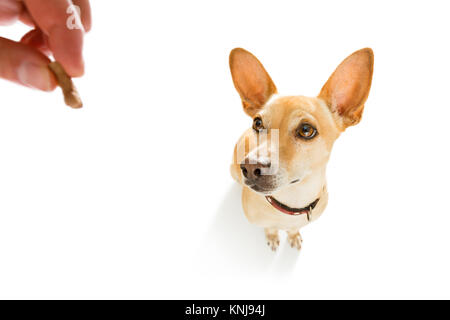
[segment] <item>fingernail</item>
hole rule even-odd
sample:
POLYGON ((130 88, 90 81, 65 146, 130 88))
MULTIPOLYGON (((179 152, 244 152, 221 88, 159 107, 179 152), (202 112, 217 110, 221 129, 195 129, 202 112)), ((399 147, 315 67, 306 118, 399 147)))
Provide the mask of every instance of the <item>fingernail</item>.
POLYGON ((52 84, 52 80, 51 76, 50 71, 46 66, 42 66, 27 62, 21 65, 18 70, 18 78, 21 83, 29 87, 45 91, 51 91, 53 87, 52 84))

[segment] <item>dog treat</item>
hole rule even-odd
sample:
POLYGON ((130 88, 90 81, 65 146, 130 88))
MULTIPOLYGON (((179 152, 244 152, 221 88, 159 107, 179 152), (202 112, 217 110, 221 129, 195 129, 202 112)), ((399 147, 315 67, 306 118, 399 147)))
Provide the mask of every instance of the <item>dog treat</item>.
POLYGON ((65 104, 73 108, 81 108, 83 105, 81 99, 77 90, 71 78, 69 77, 64 69, 59 62, 56 61, 49 64, 49 68, 55 76, 59 86, 62 90, 64 95, 65 104))

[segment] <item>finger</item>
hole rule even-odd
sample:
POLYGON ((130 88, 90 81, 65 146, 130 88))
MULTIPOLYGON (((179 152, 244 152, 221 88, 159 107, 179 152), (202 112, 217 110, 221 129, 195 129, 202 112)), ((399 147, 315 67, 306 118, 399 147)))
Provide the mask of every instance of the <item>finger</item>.
POLYGON ((77 28, 69 29, 67 25, 68 19, 72 16, 79 18, 77 12, 73 12, 69 14, 66 13, 72 1, 67 0, 47 0, 43 1, 29 0, 24 0, 29 13, 37 25, 49 39, 49 46, 54 56, 55 60, 59 61, 69 75, 73 77, 82 76, 84 72, 84 63, 82 55, 83 41, 84 30, 77 28))
POLYGON ((90 31, 92 26, 92 22, 91 9, 89 0, 72 0, 73 4, 80 7, 80 11, 81 19, 83 26, 86 32, 90 31))
POLYGON ((21 14, 24 10, 23 5, 22 3, 16 0, 4 0, 0 2, 0 25, 7 25, 12 23, 18 20, 21 14))
POLYGON ((23 36, 20 42, 27 45, 31 46, 36 49, 42 52, 44 55, 49 56, 51 55, 51 51, 48 44, 48 38, 43 33, 40 29, 34 29, 29 32, 23 36))
POLYGON ((47 57, 38 51, 24 44, 15 42, 8 39, 0 38, 0 78, 6 79, 33 88, 46 91, 52 91, 56 86, 56 81, 53 75, 48 68, 50 61, 47 57))
POLYGON ((29 14, 26 10, 23 10, 19 17, 19 20, 25 24, 31 27, 34 27, 35 25, 34 21, 33 20, 29 14))

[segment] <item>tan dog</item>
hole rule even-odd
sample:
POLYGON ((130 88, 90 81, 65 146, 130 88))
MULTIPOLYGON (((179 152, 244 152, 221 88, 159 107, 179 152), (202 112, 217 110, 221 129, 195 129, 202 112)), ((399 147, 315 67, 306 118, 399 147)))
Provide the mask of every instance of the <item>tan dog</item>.
POLYGON ((264 228, 268 244, 275 251, 279 244, 278 230, 287 230, 289 244, 300 250, 302 241, 299 229, 320 216, 326 207, 328 198, 326 186, 326 167, 334 142, 346 128, 359 122, 368 96, 372 80, 374 56, 370 48, 359 50, 348 57, 342 62, 324 85, 318 97, 314 98, 299 96, 282 96, 277 94, 276 86, 258 59, 246 50, 237 47, 230 53, 230 67, 234 84, 242 100, 245 113, 253 118, 253 126, 245 132, 236 145, 231 170, 233 178, 243 185, 242 202, 244 211, 249 221, 264 228))

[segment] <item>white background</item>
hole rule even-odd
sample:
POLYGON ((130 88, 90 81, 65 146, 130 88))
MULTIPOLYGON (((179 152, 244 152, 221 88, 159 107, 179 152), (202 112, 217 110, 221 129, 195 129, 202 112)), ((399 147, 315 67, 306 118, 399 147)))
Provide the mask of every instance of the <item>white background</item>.
MULTIPOLYGON (((0 298, 450 298, 450 214, 448 198, 449 164, 449 89, 450 55, 448 1, 390 1, 384 2, 362 1, 124 1, 94 1, 93 7, 94 26, 86 41, 86 76, 76 81, 86 106, 81 110, 72 110, 64 106, 61 92, 40 93, 0 80, 0 298), (228 51, 238 46, 251 50, 263 62, 282 94, 316 95, 335 67, 351 52, 370 45, 375 52, 375 70, 372 88, 361 124, 346 131, 335 145, 328 169, 329 205, 321 219, 302 230, 304 241, 300 254, 286 245, 284 234, 279 251, 274 255, 266 246, 262 230, 246 221, 240 204, 240 189, 228 174, 234 143, 252 121, 243 113, 228 70, 228 51)), ((1 27, 0 34, 18 40, 26 27, 1 27)))

